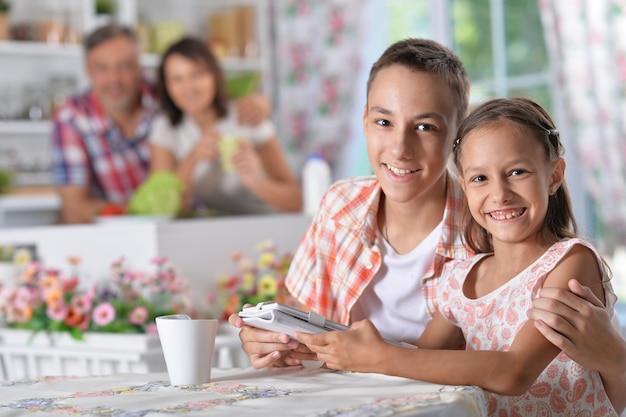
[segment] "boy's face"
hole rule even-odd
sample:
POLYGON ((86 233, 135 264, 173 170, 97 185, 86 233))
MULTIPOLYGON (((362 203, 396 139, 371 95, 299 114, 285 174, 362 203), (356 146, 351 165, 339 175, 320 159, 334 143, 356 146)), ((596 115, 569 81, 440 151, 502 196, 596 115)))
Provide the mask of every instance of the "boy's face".
POLYGON ((400 65, 393 65, 380 71, 370 86, 363 119, 369 159, 374 172, 380 182, 387 199, 395 202, 424 204, 425 198, 442 198, 445 187, 445 173, 457 127, 456 117, 457 113, 456 103, 451 90, 438 76, 425 72, 417 72, 400 65))

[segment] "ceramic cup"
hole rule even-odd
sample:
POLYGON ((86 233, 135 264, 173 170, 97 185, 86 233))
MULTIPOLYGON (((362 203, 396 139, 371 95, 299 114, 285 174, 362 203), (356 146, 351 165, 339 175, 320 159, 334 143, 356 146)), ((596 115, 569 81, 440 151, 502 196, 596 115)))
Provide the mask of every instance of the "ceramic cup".
POLYGON ((206 383, 210 381, 211 371, 211 363, 214 351, 218 323, 218 319, 192 319, 184 314, 157 316, 156 323, 158 332, 171 385, 193 385, 206 383))

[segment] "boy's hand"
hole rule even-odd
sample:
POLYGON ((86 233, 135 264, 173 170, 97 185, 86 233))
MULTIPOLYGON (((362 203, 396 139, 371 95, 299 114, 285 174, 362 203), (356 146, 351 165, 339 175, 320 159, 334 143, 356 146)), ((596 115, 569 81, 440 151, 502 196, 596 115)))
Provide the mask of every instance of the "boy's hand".
POLYGON ((229 317, 229 323, 233 326, 240 329, 239 337, 242 343, 242 347, 248 356, 253 367, 258 369, 275 366, 293 366, 302 364, 298 353, 294 353, 294 351, 307 352, 306 347, 301 347, 299 342, 290 338, 288 335, 270 331, 254 328, 245 324, 239 315, 235 313, 229 317))
POLYGON ((571 359, 588 368, 598 370, 605 376, 615 374, 619 375, 626 372, 626 357, 619 361, 620 353, 624 351, 622 346, 625 342, 613 326, 608 314, 602 304, 589 288, 583 286, 576 280, 572 279, 568 283, 570 291, 554 288, 545 288, 540 291, 539 297, 533 301, 533 307, 528 313, 528 317, 535 320, 535 326, 544 336, 548 340, 567 354, 571 359), (600 356, 597 352, 604 352, 600 356))

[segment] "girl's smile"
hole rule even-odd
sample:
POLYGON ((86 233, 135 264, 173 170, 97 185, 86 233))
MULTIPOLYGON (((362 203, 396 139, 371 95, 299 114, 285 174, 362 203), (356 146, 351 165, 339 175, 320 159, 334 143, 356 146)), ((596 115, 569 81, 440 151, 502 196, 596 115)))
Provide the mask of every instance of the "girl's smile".
POLYGON ((501 243, 518 243, 527 241, 535 245, 537 236, 543 228, 550 194, 554 181, 554 171, 558 164, 548 161, 543 149, 535 140, 529 139, 528 133, 523 126, 509 121, 497 121, 471 131, 463 140, 461 155, 462 171, 460 175, 471 213, 478 223, 492 235, 494 248, 501 243))

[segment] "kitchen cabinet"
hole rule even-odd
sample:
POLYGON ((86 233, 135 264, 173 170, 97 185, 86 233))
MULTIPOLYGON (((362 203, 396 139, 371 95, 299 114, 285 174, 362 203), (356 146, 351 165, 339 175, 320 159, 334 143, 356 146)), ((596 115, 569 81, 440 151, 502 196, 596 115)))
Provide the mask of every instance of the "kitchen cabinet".
MULTIPOLYGON (((106 21, 108 17, 96 14, 96 0, 9 0, 12 6, 9 17, 12 35, 29 39, 0 41, 0 59, 3 64, 0 70, 0 168, 9 168, 16 173, 16 186, 50 186, 50 139, 51 129, 50 116, 55 106, 63 97, 87 87, 88 81, 84 72, 81 37, 106 21)), ((237 56, 223 56, 221 61, 227 76, 234 77, 252 73, 258 74, 261 90, 271 97, 273 93, 271 70, 271 50, 269 38, 269 5, 267 0, 113 0, 115 12, 110 18, 136 28, 141 40, 159 40, 158 32, 178 28, 179 33, 191 34, 207 40, 213 36, 210 24, 218 25, 214 15, 228 15, 232 10, 246 9, 254 47, 237 56)), ((141 59, 148 78, 153 76, 160 59, 159 53, 145 43, 141 59)))

